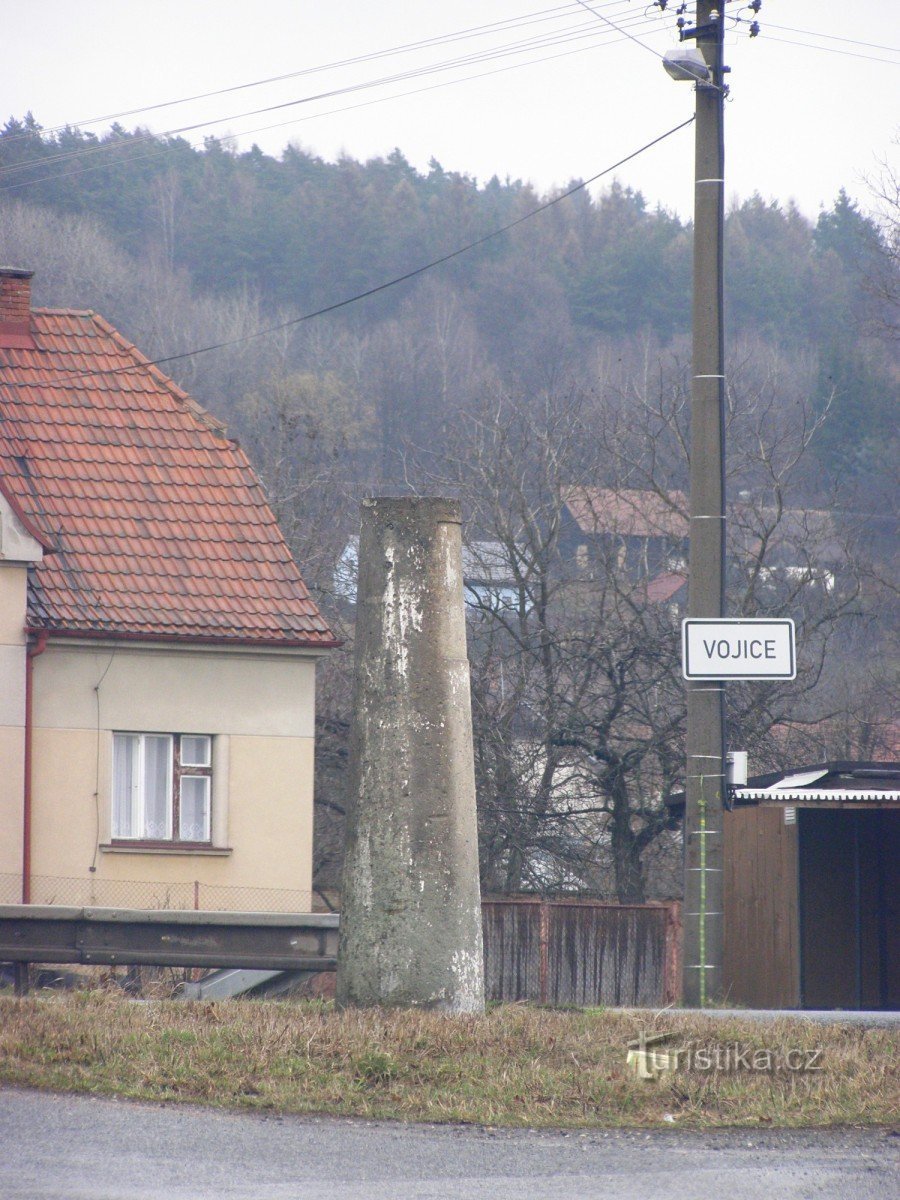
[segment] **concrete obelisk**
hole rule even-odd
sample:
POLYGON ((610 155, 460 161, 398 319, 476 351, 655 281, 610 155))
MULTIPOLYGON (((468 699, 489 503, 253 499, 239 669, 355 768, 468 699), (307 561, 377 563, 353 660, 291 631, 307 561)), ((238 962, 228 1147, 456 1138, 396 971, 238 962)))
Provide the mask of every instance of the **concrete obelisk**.
POLYGON ((355 653, 355 702, 350 751, 350 789, 337 982, 338 1004, 420 1006, 456 1013, 480 1012, 484 1007, 483 958, 470 697, 463 596, 460 506, 454 499, 405 497, 366 499, 362 503, 355 653))

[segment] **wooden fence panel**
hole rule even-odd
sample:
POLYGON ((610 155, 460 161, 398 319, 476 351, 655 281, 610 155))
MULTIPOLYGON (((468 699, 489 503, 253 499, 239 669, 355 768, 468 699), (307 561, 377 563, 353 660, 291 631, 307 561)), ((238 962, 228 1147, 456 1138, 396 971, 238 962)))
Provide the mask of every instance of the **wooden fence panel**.
POLYGON ((509 999, 542 1001, 540 968, 541 952, 541 920, 540 905, 531 903, 483 901, 483 925, 485 949, 485 995, 492 1000, 509 999))
POLYGON ((552 901, 502 899, 483 902, 484 922, 486 992, 489 1000, 529 1000, 555 1005, 661 1006, 676 1001, 678 985, 679 920, 677 904, 615 905, 589 901, 552 901))

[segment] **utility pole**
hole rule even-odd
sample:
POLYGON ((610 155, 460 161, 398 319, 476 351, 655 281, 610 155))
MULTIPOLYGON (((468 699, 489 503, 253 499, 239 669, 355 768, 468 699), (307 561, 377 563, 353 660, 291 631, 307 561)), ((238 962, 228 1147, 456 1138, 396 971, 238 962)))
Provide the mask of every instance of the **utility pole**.
MULTIPOLYGON (((715 618, 724 616, 725 508, 723 268, 724 199, 724 147, 723 124, 725 90, 723 60, 724 0, 697 0, 695 29, 682 29, 682 40, 693 36, 709 67, 709 80, 696 83, 692 392, 691 404, 689 618, 715 618)), ((702 1007, 723 998, 723 815, 725 788, 724 682, 687 681, 684 929, 683 967, 684 1003, 702 1007)))

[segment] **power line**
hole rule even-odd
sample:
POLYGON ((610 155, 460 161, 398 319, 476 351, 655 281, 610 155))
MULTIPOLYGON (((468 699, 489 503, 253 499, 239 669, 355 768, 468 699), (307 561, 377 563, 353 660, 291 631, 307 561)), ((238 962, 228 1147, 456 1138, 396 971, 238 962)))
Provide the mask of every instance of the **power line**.
POLYGON ((827 40, 842 42, 848 44, 883 50, 892 53, 900 53, 900 48, 840 36, 775 24, 765 21, 765 30, 773 29, 785 31, 827 40))
MULTIPOLYGON (((246 130, 238 130, 234 136, 247 137, 254 134, 292 126, 296 124, 432 91, 488 77, 530 65, 535 65, 594 49, 598 46, 587 46, 493 69, 390 95, 375 98, 309 115, 246 130)), ((176 145, 167 145, 144 154, 130 154, 123 158, 93 163, 68 171, 54 173, 0 185, 0 191, 17 189, 57 180, 99 169, 128 166, 136 162, 165 157, 176 149, 176 145)), ((134 140, 113 143, 103 146, 111 150, 132 148, 134 140)), ((39 169, 48 160, 42 159, 33 159, 26 165, 39 169)), ((188 147, 197 148, 199 143, 187 141, 188 147)))
MULTIPOLYGON (((598 12, 583 0, 577 0, 578 4, 593 15, 652 54, 661 61, 665 63, 665 57, 646 43, 612 21, 604 15, 598 12)), ((722 90, 721 85, 711 82, 698 72, 681 64, 683 71, 695 77, 697 83, 718 90, 722 90)))
MULTIPOLYGON (((577 184, 505 225, 423 265, 383 283, 306 314, 232 338, 176 354, 106 371, 89 371, 62 376, 51 382, 55 386, 84 378, 125 374, 151 366, 159 366, 231 346, 284 330, 339 310, 408 281, 458 257, 509 231, 584 189, 693 123, 696 117, 691 117, 668 130, 589 178, 577 184)), ((7 380, 5 384, 16 383, 24 385, 26 381, 7 380)))
MULTIPOLYGON (((611 43, 603 42, 509 65, 395 94, 376 98, 310 115, 247 130, 238 130, 234 136, 243 137, 365 107, 495 75, 526 66, 535 65, 595 49, 611 43)), ((10 190, 56 180, 93 170, 117 166, 126 166, 138 161, 165 156, 178 147, 165 146, 147 154, 137 155, 129 153, 127 158, 90 164, 72 171, 60 172, 0 185, 0 190, 10 190)), ((150 137, 117 142, 105 143, 102 148, 112 150, 133 148, 136 141, 141 143, 166 136, 161 134, 150 137)), ((39 168, 47 163, 48 159, 35 159, 21 166, 39 168)), ((99 147, 92 147, 82 152, 72 152, 73 157, 94 152, 99 147)), ((188 142, 189 146, 197 144, 188 142)))
POLYGON ((613 29, 622 34, 661 60, 664 56, 632 34, 621 28, 606 16, 602 14, 583 0, 576 0, 579 5, 598 19, 604 22, 613 29))
MULTIPOLYGON (((188 103, 209 99, 239 91, 280 82, 415 51, 445 45, 468 38, 479 37, 560 19, 563 14, 577 6, 577 0, 572 2, 528 13, 522 16, 473 27, 344 59, 267 78, 231 85, 205 93, 178 98, 62 124, 42 129, 41 133, 50 134, 74 127, 78 128, 188 103)), ((599 7, 622 7, 628 0, 605 0, 599 7)), ((23 133, 4 139, 9 142, 31 137, 30 133, 23 133)))
POLYGON ((766 40, 774 42, 796 46, 864 60, 882 63, 889 65, 900 65, 900 61, 874 56, 828 46, 817 45, 812 43, 777 36, 766 33, 766 40))
MULTIPOLYGON (((384 86, 440 72, 461 68, 481 62, 488 62, 586 36, 583 31, 588 26, 580 25, 561 32, 568 37, 558 34, 549 37, 524 39, 485 51, 472 53, 438 63, 416 68, 360 83, 352 84, 268 106, 222 117, 213 118, 164 131, 160 134, 149 133, 130 137, 127 144, 132 146, 160 138, 171 137, 224 123, 372 88, 384 86)), ((108 141, 103 143, 46 156, 40 159, 0 166, 0 172, 7 175, 28 170, 37 164, 48 165, 103 154, 123 144, 108 141)), ((644 24, 644 17, 632 17, 631 23, 644 24)), ((620 35, 627 36, 626 32, 616 26, 612 26, 620 35)))
MULTIPOLYGON (((444 45, 469 37, 484 36, 492 32, 523 27, 543 21, 558 19, 558 15, 574 5, 565 4, 527 14, 520 18, 512 18, 396 46, 373 52, 265 78, 227 86, 219 89, 75 121, 69 121, 40 131, 45 134, 51 134, 73 127, 78 128, 229 94, 234 92, 285 81, 327 71, 440 45, 444 45)), ((29 137, 28 132, 6 139, 13 142, 29 137)), ((607 0, 607 7, 620 2, 622 0, 607 0)))
MULTIPOLYGON (((535 65, 610 45, 619 38, 520 62, 391 95, 376 98, 303 117, 236 132, 235 136, 242 137, 360 108, 487 77, 526 66, 535 65)), ((163 156, 175 150, 177 146, 165 146, 146 154, 138 155, 130 153, 126 158, 96 163, 70 171, 53 173, 0 185, 0 191, 27 187, 76 175, 92 170, 120 166, 163 156)), ((92 156, 98 151, 132 150, 133 146, 175 135, 170 133, 156 134, 103 144, 69 152, 69 159, 92 156)), ((8 169, 39 169, 60 160, 60 155, 52 158, 35 158, 26 163, 12 164, 8 169)), ((427 75, 429 71, 420 71, 417 75, 427 75)), ((372 84, 349 90, 359 90, 372 84)), ((197 145, 188 141, 189 146, 197 145)))

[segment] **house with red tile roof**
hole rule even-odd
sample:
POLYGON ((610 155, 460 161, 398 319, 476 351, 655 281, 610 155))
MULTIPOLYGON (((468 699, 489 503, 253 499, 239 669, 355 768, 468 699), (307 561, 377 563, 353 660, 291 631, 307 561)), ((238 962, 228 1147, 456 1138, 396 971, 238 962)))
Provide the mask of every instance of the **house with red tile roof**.
MULTIPOLYGON (((649 603, 685 602, 689 545, 688 498, 682 491, 574 486, 563 489, 561 496, 560 550, 583 578, 602 578, 611 568, 646 586, 649 603)), ((760 576, 773 587, 801 582, 831 590, 839 577, 845 553, 833 514, 815 509, 777 507, 744 491, 728 507, 726 556, 729 564, 765 559, 760 576)))
POLYGON ((250 464, 225 429, 95 312, 30 308, 30 271, 0 269, 0 901, 143 907, 304 908, 310 904, 312 845, 312 776, 316 659, 337 643, 304 584, 250 464))
POLYGON ((665 494, 647 489, 618 489, 582 486, 573 486, 563 490, 560 535, 560 546, 563 554, 574 562, 582 575, 601 574, 613 567, 626 573, 628 577, 641 580, 685 571, 687 565, 688 537, 687 499, 683 492, 673 490, 665 494))

